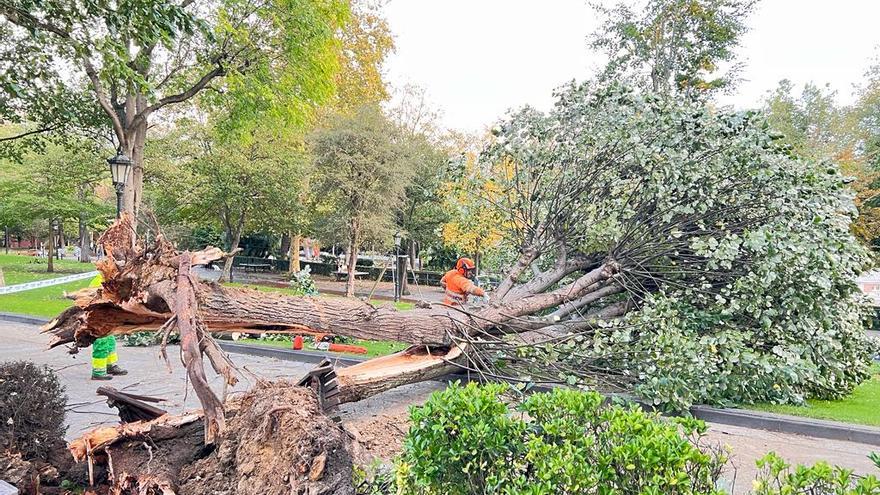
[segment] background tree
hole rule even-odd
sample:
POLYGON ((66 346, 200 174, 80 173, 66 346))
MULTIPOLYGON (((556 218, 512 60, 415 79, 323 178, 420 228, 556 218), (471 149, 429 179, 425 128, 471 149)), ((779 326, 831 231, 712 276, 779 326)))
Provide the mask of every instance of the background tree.
MULTIPOLYGON (((23 224, 29 224, 31 229, 49 238, 47 244, 51 253, 55 245, 55 235, 51 226, 53 222, 61 226, 67 221, 71 221, 79 227, 79 247, 88 255, 90 243, 89 229, 105 223, 113 214, 112 207, 96 194, 99 183, 108 181, 106 166, 99 153, 87 142, 80 141, 65 147, 51 143, 43 153, 32 152, 23 156, 23 162, 0 160, 0 217, 23 224)), ((53 271, 51 260, 47 270, 53 271)))
POLYGON ((735 67, 722 74, 722 66, 735 60, 734 49, 738 46, 740 37, 747 29, 745 22, 758 0, 650 0, 638 14, 627 3, 619 3, 614 8, 595 7, 606 19, 599 31, 592 38, 591 47, 605 52, 609 59, 602 75, 603 79, 611 81, 621 77, 632 78, 656 92, 666 93, 677 92, 694 96, 731 86, 737 71, 735 67))
POLYGON ((221 0, 204 5, 187 0, 113 4, 54 1, 35 3, 17 0, 2 0, 0 10, 0 118, 30 125, 19 137, 30 137, 65 126, 72 115, 86 114, 99 106, 118 146, 135 161, 125 201, 127 211, 136 211, 142 196, 144 147, 150 118, 165 107, 186 101, 211 88, 230 109, 223 124, 238 129, 240 120, 252 120, 255 114, 269 113, 291 123, 302 122, 318 103, 332 96, 336 61, 334 35, 348 13, 344 1, 277 0, 255 3, 237 0, 221 0))
POLYGON ((855 204, 860 214, 852 225, 853 232, 865 244, 873 246, 880 235, 880 208, 877 202, 880 191, 880 171, 872 162, 875 158, 872 143, 876 142, 879 128, 871 125, 872 97, 876 98, 871 81, 862 89, 856 102, 852 106, 839 105, 836 100, 836 93, 827 86, 821 87, 811 84, 806 84, 798 95, 792 82, 783 80, 767 99, 766 106, 769 121, 775 130, 781 134, 781 141, 787 144, 794 155, 811 160, 830 162, 839 167, 842 172, 854 179, 850 185, 855 192, 855 204))
POLYGON ((368 239, 388 241, 394 234, 394 218, 403 205, 405 191, 413 176, 412 163, 407 160, 398 129, 385 117, 377 106, 369 105, 359 109, 351 116, 340 115, 333 118, 312 137, 312 151, 315 169, 314 184, 316 194, 332 213, 326 221, 325 230, 345 233, 348 277, 345 295, 353 297, 357 254, 363 242, 368 239))
MULTIPOLYGON (((215 129, 191 122, 181 122, 181 130, 168 136, 164 149, 175 148, 174 154, 167 157, 165 163, 157 167, 158 173, 149 179, 155 192, 151 195, 159 206, 163 218, 175 218, 199 224, 211 218, 223 234, 223 246, 228 253, 238 249, 243 235, 248 231, 286 224, 291 213, 288 209, 299 197, 305 159, 299 139, 289 134, 268 129, 254 129, 247 139, 226 138, 215 129)), ((220 281, 229 281, 231 272, 233 257, 226 257, 220 281)))

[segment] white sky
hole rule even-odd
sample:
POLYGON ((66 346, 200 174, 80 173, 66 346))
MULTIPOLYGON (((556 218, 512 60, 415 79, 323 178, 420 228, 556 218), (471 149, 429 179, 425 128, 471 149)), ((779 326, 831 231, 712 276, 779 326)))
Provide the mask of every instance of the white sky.
MULTIPOLYGON (((388 65, 389 79, 394 86, 413 83, 425 88, 431 101, 442 110, 445 126, 474 132, 491 124, 510 108, 530 104, 545 110, 552 105, 552 90, 568 80, 589 78, 601 65, 602 57, 588 50, 587 38, 598 22, 585 0, 391 0, 385 7, 385 13, 396 38, 397 52, 391 56, 388 65)), ((720 102, 741 107, 757 106, 766 92, 776 87, 779 80, 787 77, 799 85, 811 81, 822 84, 829 83, 838 91, 841 102, 850 102, 853 85, 859 83, 873 56, 880 53, 880 29, 876 28, 880 13, 880 0, 763 0, 749 20, 751 30, 744 36, 739 57, 746 65, 742 74, 745 79, 734 95, 722 97, 720 102)))

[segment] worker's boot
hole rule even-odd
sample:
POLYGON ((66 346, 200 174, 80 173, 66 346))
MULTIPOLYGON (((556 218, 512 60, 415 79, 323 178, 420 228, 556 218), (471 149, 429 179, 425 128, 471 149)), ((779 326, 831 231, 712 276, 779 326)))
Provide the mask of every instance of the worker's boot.
POLYGON ((127 375, 128 371, 115 364, 107 365, 107 371, 108 375, 112 375, 116 376, 127 375))
POLYGON ((99 381, 103 381, 112 380, 113 377, 106 373, 97 373, 93 372, 91 375, 91 380, 99 381))

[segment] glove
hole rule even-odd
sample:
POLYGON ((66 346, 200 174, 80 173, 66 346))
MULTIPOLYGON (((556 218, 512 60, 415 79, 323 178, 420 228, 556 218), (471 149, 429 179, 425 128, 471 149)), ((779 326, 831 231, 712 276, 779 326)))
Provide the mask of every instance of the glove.
POLYGON ((485 293, 483 297, 485 306, 490 304, 490 298, 489 293, 485 293))

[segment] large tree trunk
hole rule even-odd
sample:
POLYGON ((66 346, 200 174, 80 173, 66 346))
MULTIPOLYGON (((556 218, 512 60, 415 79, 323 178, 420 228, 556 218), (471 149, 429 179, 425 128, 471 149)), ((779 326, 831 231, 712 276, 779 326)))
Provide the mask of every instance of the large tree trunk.
POLYGON ((356 266, 358 253, 359 231, 359 224, 357 218, 352 218, 350 225, 349 240, 347 258, 347 268, 346 297, 354 297, 354 293, 356 276, 356 266))
POLYGON ((290 251, 290 263, 289 272, 294 273, 298 272, 301 270, 299 253, 301 248, 301 242, 302 238, 301 233, 298 232, 291 234, 292 241, 290 251))
MULTIPOLYGON (((239 247, 244 220, 244 215, 242 214, 238 222, 232 231, 227 230, 227 237, 229 245, 229 253, 233 253, 237 252, 239 247)), ((232 273, 234 256, 228 256, 225 260, 219 282, 229 282, 232 278, 232 273)))
POLYGON ((87 263, 91 261, 90 241, 90 235, 85 221, 84 214, 80 214, 79 223, 79 243, 80 251, 79 262, 87 263))
POLYGON ((47 243, 48 247, 47 258, 47 272, 52 273, 54 272, 54 253, 55 237, 54 230, 50 224, 50 230, 49 239, 47 243))
POLYGON ((125 131, 127 147, 122 150, 132 159, 132 166, 123 196, 124 211, 128 212, 137 218, 142 200, 143 192, 144 162, 144 152, 147 133, 148 122, 146 118, 134 122, 134 116, 148 106, 144 95, 134 94, 127 97, 125 112, 126 116, 125 131))

